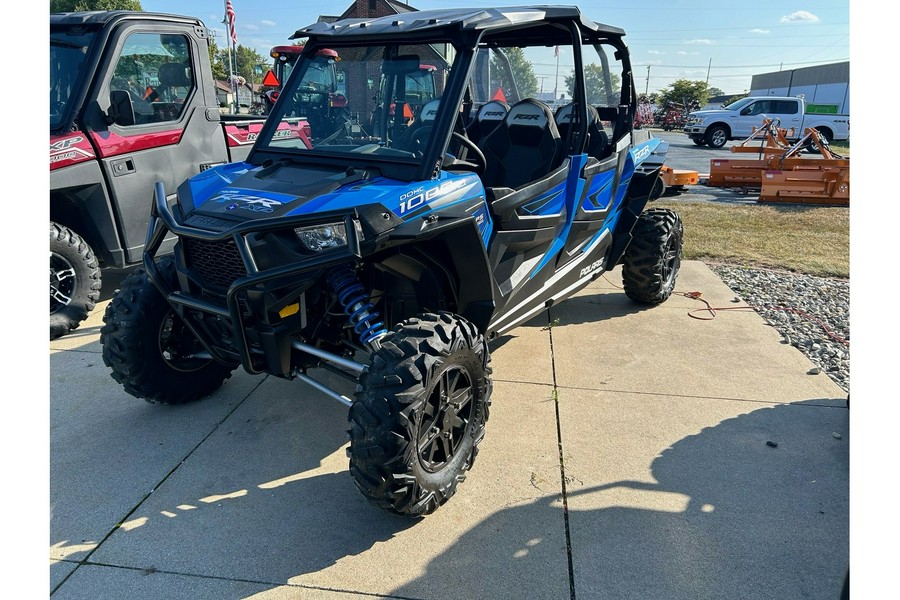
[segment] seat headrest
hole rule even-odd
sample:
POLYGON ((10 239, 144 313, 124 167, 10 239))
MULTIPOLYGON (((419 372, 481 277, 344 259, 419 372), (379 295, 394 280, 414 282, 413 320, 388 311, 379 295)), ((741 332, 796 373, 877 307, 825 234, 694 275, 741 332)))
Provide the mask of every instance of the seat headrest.
POLYGON ((187 74, 187 68, 185 64, 181 63, 163 63, 158 70, 158 75, 159 81, 161 86, 182 87, 188 87, 191 85, 190 78, 187 74))
POLYGON ((555 131, 557 129, 550 110, 548 106, 536 100, 528 98, 521 101, 511 107, 505 118, 506 123, 510 127, 530 127, 543 129, 549 127, 555 131))
POLYGON ((419 116, 420 123, 433 123, 436 118, 440 104, 440 98, 436 98, 426 103, 420 111, 419 116))
MULTIPOLYGON (((575 109, 575 103, 570 103, 558 109, 555 118, 557 125, 570 124, 574 121, 576 116, 575 109)), ((599 116, 596 108, 588 104, 587 109, 588 123, 590 124, 599 120, 599 116)))
POLYGON ((502 121, 506 116, 509 110, 509 106, 504 102, 497 100, 493 100, 486 103, 479 108, 475 119, 480 122, 487 121, 502 121))

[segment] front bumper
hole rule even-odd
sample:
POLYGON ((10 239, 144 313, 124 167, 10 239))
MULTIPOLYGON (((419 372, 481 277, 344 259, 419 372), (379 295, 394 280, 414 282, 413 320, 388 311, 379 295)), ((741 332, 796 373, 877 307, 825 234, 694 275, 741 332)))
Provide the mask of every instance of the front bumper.
POLYGON ((270 244, 269 252, 283 252, 285 246, 277 238, 278 234, 312 222, 309 215, 294 218, 262 219, 239 223, 218 232, 187 225, 177 206, 169 208, 162 183, 157 183, 154 203, 149 220, 143 265, 154 284, 204 347, 216 360, 232 364, 239 362, 247 372, 288 376, 291 370, 290 359, 293 334, 301 329, 305 312, 284 310, 303 301, 302 295, 318 281, 326 269, 360 259, 362 233, 357 214, 316 214, 314 223, 344 219, 349 242, 345 247, 311 255, 288 254, 283 261, 266 255, 266 243, 270 244), (179 237, 175 252, 178 289, 163 277, 154 260, 168 231, 179 237), (204 273, 191 253, 194 247, 215 248, 219 253, 209 260, 217 265, 230 264, 228 275, 204 273))
POLYGON ((685 134, 694 139, 701 139, 705 136, 706 126, 699 124, 684 125, 683 131, 685 134))

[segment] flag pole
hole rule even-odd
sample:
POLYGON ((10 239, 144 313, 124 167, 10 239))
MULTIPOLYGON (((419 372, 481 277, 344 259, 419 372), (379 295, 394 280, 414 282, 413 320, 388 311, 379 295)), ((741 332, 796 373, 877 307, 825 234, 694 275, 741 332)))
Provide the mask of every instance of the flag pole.
POLYGON ((226 46, 227 59, 229 72, 229 84, 232 96, 231 109, 233 114, 239 113, 238 108, 237 87, 235 81, 232 56, 233 52, 233 38, 231 34, 233 27, 228 9, 228 0, 225 1, 225 16, 223 23, 227 25, 226 35, 228 39, 226 46))

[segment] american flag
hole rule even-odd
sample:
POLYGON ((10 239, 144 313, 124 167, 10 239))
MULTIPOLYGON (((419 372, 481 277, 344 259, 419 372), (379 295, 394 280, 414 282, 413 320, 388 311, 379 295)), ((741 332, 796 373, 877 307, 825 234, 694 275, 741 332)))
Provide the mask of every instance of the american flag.
POLYGON ((235 27, 235 12, 231 0, 226 0, 226 20, 229 26, 229 31, 232 43, 233 44, 237 44, 237 39, 235 27))

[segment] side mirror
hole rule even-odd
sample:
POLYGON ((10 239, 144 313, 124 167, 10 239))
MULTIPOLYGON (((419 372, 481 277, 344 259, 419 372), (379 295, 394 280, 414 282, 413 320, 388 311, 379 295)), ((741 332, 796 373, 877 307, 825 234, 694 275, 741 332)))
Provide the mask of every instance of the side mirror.
POLYGON ((135 124, 135 113, 131 98, 128 92, 123 90, 114 90, 110 92, 110 105, 106 117, 107 124, 116 124, 122 126, 129 126, 135 124))

